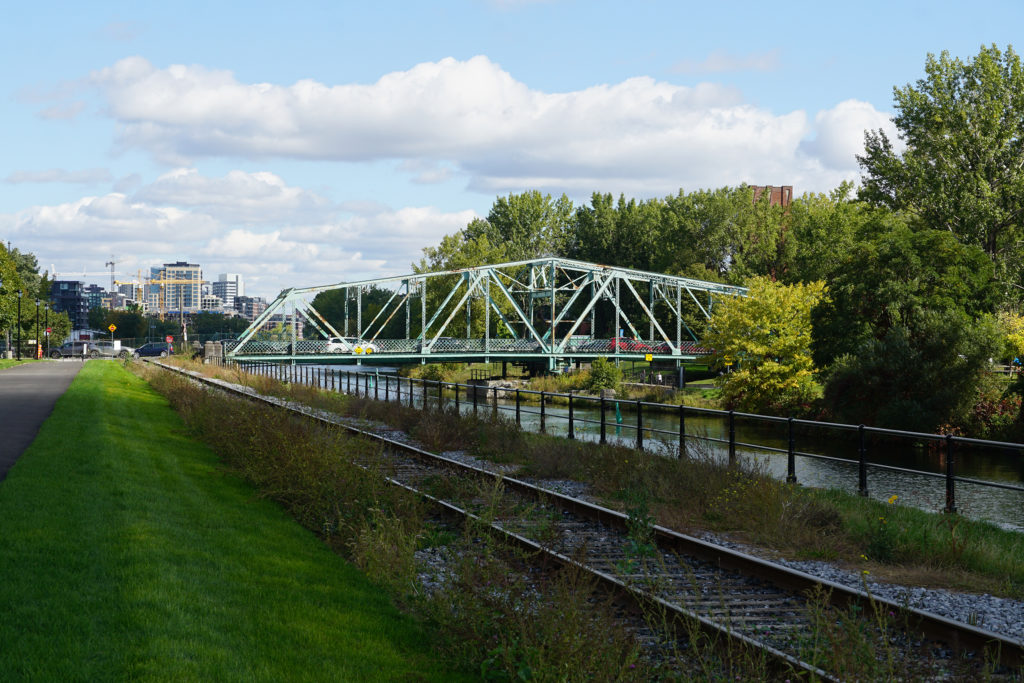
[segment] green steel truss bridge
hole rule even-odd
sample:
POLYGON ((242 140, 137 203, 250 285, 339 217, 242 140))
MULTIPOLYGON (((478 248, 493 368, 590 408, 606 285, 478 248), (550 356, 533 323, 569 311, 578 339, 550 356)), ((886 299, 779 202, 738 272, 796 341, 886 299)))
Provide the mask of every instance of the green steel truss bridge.
POLYGON ((700 346, 694 323, 709 318, 716 296, 745 296, 745 288, 668 275, 551 257, 531 260, 284 290, 235 342, 225 342, 225 355, 240 360, 317 363, 395 364, 438 362, 510 362, 555 367, 559 363, 603 357, 620 359, 686 362, 709 354, 700 346), (317 295, 339 289, 343 300, 343 318, 338 329, 312 306, 317 295), (364 300, 371 289, 389 299, 371 316, 364 313, 364 300), (331 343, 336 337, 349 340, 346 344, 331 343), (404 337, 395 338, 404 323, 404 337), (318 337, 309 340, 311 329, 318 337))

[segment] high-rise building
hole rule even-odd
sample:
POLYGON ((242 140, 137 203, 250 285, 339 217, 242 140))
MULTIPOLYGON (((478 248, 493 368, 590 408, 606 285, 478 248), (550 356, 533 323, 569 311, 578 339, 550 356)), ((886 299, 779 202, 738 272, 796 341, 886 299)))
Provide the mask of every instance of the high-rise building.
POLYGON ((77 281, 53 280, 51 284, 51 297, 54 312, 63 312, 67 314, 70 320, 73 330, 79 330, 88 329, 88 316, 89 306, 88 301, 84 294, 84 283, 77 281))
POLYGON ((242 275, 238 274, 225 273, 218 275, 218 280, 211 283, 211 288, 212 294, 218 297, 223 301, 226 308, 234 308, 235 297, 244 296, 244 285, 242 275))
POLYGON ((103 287, 95 284, 90 284, 84 288, 83 293, 87 300, 89 309, 110 307, 108 302, 108 306, 104 306, 103 298, 109 298, 109 295, 103 287))
MULTIPOLYGON (((165 263, 162 268, 152 268, 151 283, 156 290, 156 307, 165 312, 170 311, 197 311, 201 309, 202 303, 201 299, 202 273, 200 265, 180 261, 173 263, 165 263), (162 284, 162 296, 159 288, 162 284)), ((147 298, 152 297, 152 291, 147 293, 147 298)))
POLYGON ((249 320, 253 320, 269 306, 264 298, 260 297, 237 296, 234 300, 235 308, 241 316, 249 320))

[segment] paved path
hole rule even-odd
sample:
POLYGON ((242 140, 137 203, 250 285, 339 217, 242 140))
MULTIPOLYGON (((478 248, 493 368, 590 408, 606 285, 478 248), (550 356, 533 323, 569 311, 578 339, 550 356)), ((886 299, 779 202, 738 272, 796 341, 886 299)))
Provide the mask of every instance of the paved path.
POLYGON ((4 479, 9 469, 33 441, 42 424, 52 412, 55 402, 66 390, 83 365, 81 361, 67 360, 23 364, 0 370, 0 482, 4 479))

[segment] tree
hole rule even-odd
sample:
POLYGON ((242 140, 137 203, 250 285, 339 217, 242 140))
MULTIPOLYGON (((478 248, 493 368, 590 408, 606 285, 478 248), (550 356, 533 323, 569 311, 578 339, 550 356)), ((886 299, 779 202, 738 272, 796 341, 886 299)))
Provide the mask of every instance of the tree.
MULTIPOLYGON (((999 293, 993 278, 993 266, 979 247, 961 245, 952 234, 926 229, 913 230, 898 215, 882 212, 871 216, 830 281, 830 299, 813 312, 815 365, 824 369, 842 355, 859 353, 867 340, 882 340, 894 326, 914 331, 925 312, 953 311, 973 319, 994 312, 999 293)), ((919 336, 910 332, 910 340, 919 336)))
MULTIPOLYGON (((424 248, 424 257, 419 264, 414 264, 414 272, 422 273, 461 269, 482 265, 499 263, 515 259, 508 251, 508 243, 493 243, 485 233, 472 238, 466 230, 453 235, 445 236, 437 247, 424 248)), ((450 290, 457 284, 461 275, 450 275, 428 279, 427 299, 428 323, 431 312, 437 310, 450 290)), ((469 301, 469 310, 471 331, 469 336, 482 337, 486 317, 484 296, 474 295, 469 301)), ((428 336, 462 336, 466 328, 466 310, 458 311, 446 329, 441 331, 437 322, 428 332, 428 336)), ((506 316, 512 313, 511 305, 500 296, 494 300, 506 316)), ((491 315, 492 336, 503 329, 496 316, 491 315)), ((411 334, 416 337, 420 332, 420 323, 416 318, 411 334)), ((456 302, 449 302, 450 307, 456 302)))
POLYGON ((990 315, 974 319, 955 309, 922 311, 911 324, 899 324, 886 330, 881 337, 862 340, 854 352, 840 357, 829 370, 824 395, 825 406, 839 421, 933 433, 944 425, 962 421, 975 396, 991 356, 998 351, 1000 338, 994 320, 990 315))
POLYGON ((1024 356, 1024 316, 1008 311, 1002 311, 998 317, 999 328, 1004 340, 1003 354, 1007 360, 1019 359, 1024 356))
POLYGON ((605 389, 618 389, 622 379, 622 373, 621 369, 605 357, 596 357, 591 365, 590 376, 587 388, 591 391, 599 391, 605 389))
POLYGON ((1024 71, 1020 58, 1010 46, 1004 53, 995 46, 983 47, 975 59, 964 62, 944 52, 937 58, 928 54, 925 78, 903 88, 894 88, 896 114, 894 121, 906 149, 900 155, 882 129, 866 133, 865 155, 857 157, 864 171, 860 197, 877 204, 915 214, 930 228, 947 231, 966 244, 981 247, 997 266, 996 274, 1005 285, 1021 288, 1022 258, 1020 246, 1024 231, 1024 106, 1024 71))
POLYGON ((467 242, 486 236, 491 245, 502 245, 509 260, 523 260, 563 253, 568 225, 573 213, 572 203, 565 194, 555 200, 549 195, 542 195, 539 191, 533 190, 518 195, 514 194, 496 199, 485 221, 473 220, 463 232, 467 242))
POLYGON ((721 299, 714 304, 709 331, 702 342, 714 351, 715 363, 720 367, 728 363, 739 363, 738 369, 722 376, 722 392, 727 405, 742 410, 756 412, 790 413, 804 409, 821 392, 814 378, 815 370, 811 357, 811 309, 826 298, 827 288, 823 282, 787 285, 774 282, 766 277, 755 277, 749 283, 749 296, 721 299))
POLYGON ((845 182, 829 194, 805 194, 790 203, 786 239, 789 246, 788 261, 780 274, 780 279, 785 282, 809 282, 819 280, 830 281, 855 242, 858 232, 867 219, 868 209, 864 202, 849 201, 852 183, 845 182))
POLYGON ((0 330, 3 330, 7 348, 10 346, 17 322, 17 292, 23 288, 23 282, 18 272, 17 263, 5 246, 0 242, 0 330))

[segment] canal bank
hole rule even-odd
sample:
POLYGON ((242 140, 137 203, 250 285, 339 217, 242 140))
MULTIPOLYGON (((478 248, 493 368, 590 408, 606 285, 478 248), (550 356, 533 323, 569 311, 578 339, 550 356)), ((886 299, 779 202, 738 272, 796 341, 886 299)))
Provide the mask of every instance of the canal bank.
MULTIPOLYGON (((959 439, 953 454, 955 487, 950 498, 949 449, 944 437, 924 434, 896 443, 891 440, 894 430, 869 430, 865 439, 854 425, 833 425, 735 413, 731 423, 727 412, 686 407, 682 415, 687 455, 726 461, 731 453, 778 479, 791 479, 810 487, 858 492, 882 502, 897 496, 901 503, 930 511, 952 509, 973 519, 986 520, 1009 529, 1024 530, 1024 446, 1008 444, 993 447, 977 440, 959 439), (857 464, 863 450, 864 468, 857 464)), ((401 378, 374 368, 338 370, 337 366, 256 364, 249 369, 284 379, 386 401, 395 401, 421 408, 443 406, 468 414, 485 410, 516 421, 526 430, 595 442, 603 440, 623 445, 659 449, 670 457, 679 452, 681 407, 622 400, 607 400, 603 412, 598 398, 574 395, 571 408, 565 395, 401 378)))

